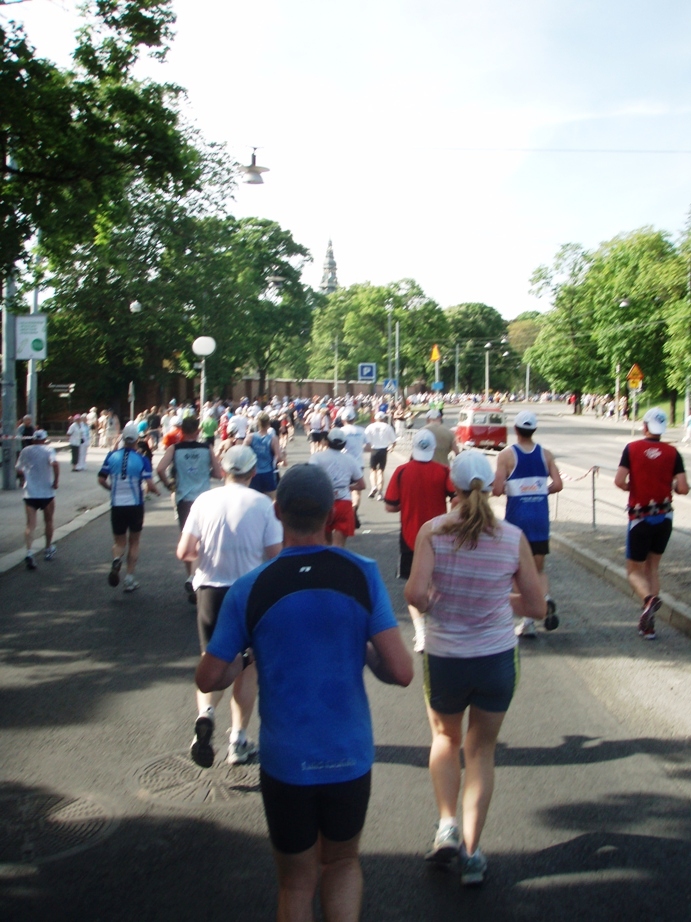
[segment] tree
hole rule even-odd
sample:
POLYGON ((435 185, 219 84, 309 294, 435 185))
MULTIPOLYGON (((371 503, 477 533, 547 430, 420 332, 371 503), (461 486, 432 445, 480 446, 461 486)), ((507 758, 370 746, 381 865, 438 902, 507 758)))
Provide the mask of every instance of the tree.
POLYGON ((592 326, 592 307, 587 287, 585 283, 590 263, 589 254, 576 244, 566 244, 560 248, 551 267, 540 266, 531 277, 532 292, 538 296, 549 295, 553 308, 546 313, 536 341, 524 354, 524 360, 536 368, 554 390, 574 393, 574 413, 581 413, 581 397, 585 387, 595 387, 604 377, 604 367, 599 357, 596 338, 592 326))
POLYGON ((179 193, 193 186, 199 179, 196 151, 180 128, 176 102, 180 88, 135 80, 131 70, 142 52, 164 55, 173 17, 169 0, 91 0, 85 7, 86 24, 79 35, 72 70, 67 71, 38 56, 19 24, 0 25, 0 97, 3 101, 0 122, 0 278, 25 254, 26 243, 39 230, 46 250, 58 254, 92 238, 94 225, 105 215, 111 218, 119 211, 127 186, 138 176, 150 185, 179 193))
POLYGON ((515 364, 515 356, 510 362, 503 352, 510 352, 506 323, 497 310, 483 303, 469 302, 450 307, 445 311, 449 327, 449 341, 458 346, 459 366, 459 387, 462 392, 475 393, 483 391, 485 379, 485 346, 489 341, 492 345, 492 370, 491 381, 494 389, 502 389, 506 386, 511 366, 515 364))

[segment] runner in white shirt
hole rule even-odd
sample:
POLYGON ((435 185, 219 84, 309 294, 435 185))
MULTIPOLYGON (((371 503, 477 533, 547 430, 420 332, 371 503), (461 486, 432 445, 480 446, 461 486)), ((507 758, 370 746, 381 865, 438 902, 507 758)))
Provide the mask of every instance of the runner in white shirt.
POLYGON ((377 497, 379 501, 383 501, 384 481, 384 472, 387 460, 387 454, 398 439, 394 430, 386 421, 386 416, 382 411, 375 413, 375 422, 364 428, 366 441, 365 450, 370 450, 370 478, 371 488, 369 498, 377 497))
POLYGON ((353 505, 351 499, 351 490, 363 490, 365 485, 360 466, 352 456, 342 451, 346 444, 342 428, 335 427, 329 431, 327 439, 327 449, 311 455, 309 463, 323 468, 329 476, 334 488, 334 506, 326 525, 327 535, 334 546, 345 547, 346 539, 354 534, 355 527, 353 505))
MULTIPOLYGON (((365 429, 354 423, 357 415, 354 407, 348 406, 343 410, 342 415, 344 422, 342 429, 346 442, 344 452, 353 457, 360 466, 361 475, 364 475, 364 468, 365 464, 364 453, 366 442, 365 429)), ((351 495, 353 506, 356 529, 360 527, 358 512, 361 496, 361 490, 352 490, 351 495)))
POLYGON ((44 445, 48 435, 44 429, 37 429, 33 435, 33 444, 22 449, 16 463, 16 470, 22 473, 24 480, 24 502, 26 514, 25 538, 27 551, 25 561, 26 568, 33 571, 37 568, 32 549, 32 545, 37 522, 37 513, 39 509, 43 512, 45 527, 45 560, 51 560, 55 556, 56 548, 52 543, 54 527, 55 495, 59 480, 59 466, 54 449, 44 445))

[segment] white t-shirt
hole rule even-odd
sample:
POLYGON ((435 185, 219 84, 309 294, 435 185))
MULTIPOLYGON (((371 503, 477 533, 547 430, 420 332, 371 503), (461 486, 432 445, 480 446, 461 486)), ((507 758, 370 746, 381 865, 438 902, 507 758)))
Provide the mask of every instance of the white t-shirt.
POLYGON ((366 440, 373 450, 387 448, 395 442, 397 438, 393 428, 387 423, 383 421, 378 421, 366 426, 365 433, 366 440))
POLYGON ((347 423, 341 428, 346 440, 345 452, 353 457, 360 466, 361 470, 364 468, 364 446, 366 443, 365 430, 360 426, 347 423))
POLYGON ((238 438, 244 440, 247 434, 249 424, 249 420, 246 416, 238 414, 231 417, 228 426, 229 429, 235 429, 238 438))
POLYGON ((56 454, 54 449, 42 444, 34 444, 23 448, 19 455, 16 467, 24 473, 25 481, 24 498, 39 499, 51 498, 55 496, 53 485, 55 474, 52 465, 56 460, 56 454))
POLYGON ((334 500, 351 500, 350 484, 360 479, 362 475, 362 469, 353 456, 332 448, 328 448, 324 451, 311 455, 309 463, 323 468, 329 476, 334 487, 334 500))
POLYGON ((276 519, 272 501, 266 496, 248 487, 230 482, 220 489, 213 489, 202 494, 194 501, 182 532, 195 536, 200 542, 197 566, 193 579, 194 590, 202 585, 213 586, 230 586, 239 578, 264 562, 264 548, 283 543, 283 531, 281 523, 276 519))

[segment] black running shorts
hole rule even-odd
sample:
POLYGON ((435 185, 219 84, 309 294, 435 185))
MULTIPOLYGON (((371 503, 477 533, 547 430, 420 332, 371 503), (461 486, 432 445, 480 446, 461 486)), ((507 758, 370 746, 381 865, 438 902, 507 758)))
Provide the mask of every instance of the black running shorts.
POLYGON ((663 555, 672 533, 672 519, 666 517, 661 520, 656 516, 656 521, 651 523, 645 519, 630 521, 627 535, 626 558, 635 562, 644 562, 649 554, 663 555))
POLYGON ((37 510, 44 510, 54 501, 54 497, 49 498, 25 498, 24 501, 25 505, 26 505, 37 510))
POLYGON ((346 842, 358 835, 364 826, 370 794, 371 782, 371 771, 353 781, 331 784, 297 786, 278 781, 261 769, 260 782, 263 801, 271 842, 276 850, 285 854, 297 854, 305 851, 315 845, 320 834, 332 842, 346 842))
POLYGON ((379 469, 384 470, 386 466, 388 452, 386 448, 382 448, 378 449, 372 449, 370 456, 370 468, 373 470, 379 469))
POLYGON ((213 633, 223 601, 230 586, 214 586, 202 585, 196 590, 197 600, 197 622, 201 653, 205 651, 213 633))
POLYGON ((111 519, 112 531, 114 536, 124 536, 127 532, 136 533, 141 532, 143 528, 144 512, 144 504, 129 506, 115 506, 111 508, 111 519))
POLYGON ((518 646, 503 652, 487 656, 467 658, 441 657, 424 653, 424 688, 426 701, 433 710, 443 714, 455 714, 463 712, 470 705, 489 712, 502 713, 507 711, 518 683, 520 671, 519 667, 518 646))

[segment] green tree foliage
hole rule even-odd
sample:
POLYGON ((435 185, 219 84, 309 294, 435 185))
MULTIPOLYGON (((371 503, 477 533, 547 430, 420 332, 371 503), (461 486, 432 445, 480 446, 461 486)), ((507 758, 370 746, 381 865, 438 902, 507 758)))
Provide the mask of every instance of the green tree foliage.
POLYGON ((603 378, 604 372, 592 326, 592 306, 585 282, 590 264, 590 256, 577 244, 566 244, 560 248, 551 267, 540 266, 531 278, 532 290, 538 297, 548 295, 553 306, 545 316, 536 341, 523 356, 556 391, 574 392, 577 398, 573 408, 576 413, 581 412, 580 397, 585 388, 596 387, 603 378))
POLYGON ((387 379, 390 355, 393 376, 395 372, 394 359, 396 322, 399 326, 400 386, 404 387, 419 379, 428 380, 432 372, 432 365, 429 359, 433 343, 447 340, 447 328, 445 314, 436 303, 425 296, 420 286, 412 280, 405 279, 387 286, 374 286, 369 283, 357 284, 329 295, 325 305, 316 311, 310 350, 310 375, 315 376, 333 375, 335 356, 335 343, 338 336, 339 364, 339 377, 353 381, 357 380, 357 365, 363 362, 377 363, 379 380, 387 379), (389 352, 389 328, 391 332, 391 348, 389 352))
POLYGON ((199 175, 196 151, 180 128, 176 102, 180 88, 135 80, 131 70, 142 51, 163 55, 173 19, 170 0, 92 0, 84 5, 85 25, 79 36, 71 70, 64 70, 38 56, 21 26, 14 23, 0 24, 0 100, 0 277, 24 254, 26 243, 36 231, 42 231, 44 248, 61 255, 76 243, 88 242, 99 219, 117 212, 133 179, 138 176, 152 186, 179 193, 197 183, 199 175))
MULTIPOLYGON (((478 393, 484 391, 485 379, 485 345, 490 342, 490 381, 491 389, 505 389, 508 385, 509 378, 516 364, 516 359, 511 350, 507 335, 507 323, 495 309, 483 303, 469 302, 450 307, 445 313, 449 327, 449 343, 458 344, 459 366, 459 388, 461 392, 478 393)), ((445 369, 445 377, 451 372, 445 369)))

